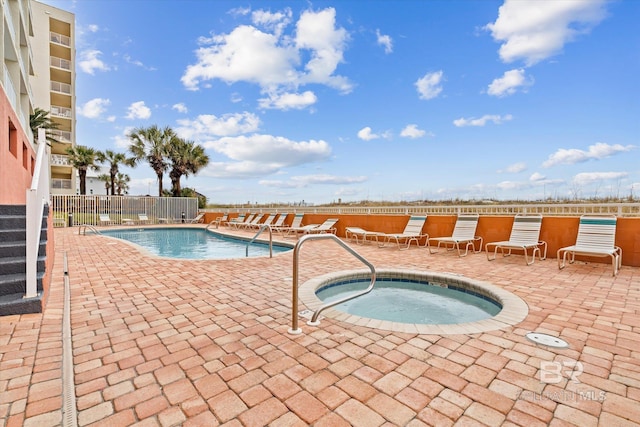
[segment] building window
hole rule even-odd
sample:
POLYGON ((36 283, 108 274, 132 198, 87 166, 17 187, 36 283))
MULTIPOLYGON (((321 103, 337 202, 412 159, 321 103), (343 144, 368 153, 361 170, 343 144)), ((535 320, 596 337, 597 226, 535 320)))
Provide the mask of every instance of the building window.
POLYGON ((8 125, 9 133, 8 137, 9 143, 9 150, 13 155, 13 156, 17 158, 17 130, 15 126, 13 124, 11 120, 9 120, 9 127, 8 125))
POLYGON ((23 143, 22 146, 22 160, 24 169, 28 170, 29 168, 29 164, 28 166, 29 160, 28 150, 26 144, 23 143))
POLYGON ((35 160, 33 156, 31 158, 31 175, 33 176, 35 169, 35 160))

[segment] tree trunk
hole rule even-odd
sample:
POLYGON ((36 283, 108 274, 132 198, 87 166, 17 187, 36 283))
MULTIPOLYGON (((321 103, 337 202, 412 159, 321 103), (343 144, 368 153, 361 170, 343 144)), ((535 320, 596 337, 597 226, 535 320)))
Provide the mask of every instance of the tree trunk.
POLYGON ((82 169, 78 169, 80 184, 80 194, 82 195, 86 195, 86 177, 87 171, 82 169))

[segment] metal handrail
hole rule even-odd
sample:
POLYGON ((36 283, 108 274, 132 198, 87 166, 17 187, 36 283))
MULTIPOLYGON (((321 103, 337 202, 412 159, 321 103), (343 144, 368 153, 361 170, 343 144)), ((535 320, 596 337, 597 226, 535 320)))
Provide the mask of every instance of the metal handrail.
POLYGON ((248 257, 248 253, 249 247, 265 229, 269 229, 269 255, 271 259, 273 255, 273 235, 271 226, 267 224, 262 224, 264 225, 261 225, 258 231, 254 237, 247 243, 246 248, 246 257, 248 257))
POLYGON ((338 300, 323 305, 315 311, 311 319, 307 324, 314 326, 320 324, 317 320, 321 312, 326 309, 369 293, 373 289, 376 279, 376 271, 373 265, 334 234, 326 233, 328 234, 314 234, 301 237, 294 248, 293 257, 292 297, 292 327, 287 331, 291 334, 300 334, 301 330, 298 326, 298 268, 299 252, 305 241, 309 240, 328 239, 332 239, 354 256, 365 264, 371 270, 371 282, 367 288, 361 292, 352 294, 338 300))
POLYGON ((101 234, 99 230, 98 230, 93 226, 89 224, 82 224, 79 226, 78 233, 79 235, 83 234, 86 235, 86 232, 87 228, 97 234, 101 234), (84 228, 84 233, 82 233, 82 231, 84 228))

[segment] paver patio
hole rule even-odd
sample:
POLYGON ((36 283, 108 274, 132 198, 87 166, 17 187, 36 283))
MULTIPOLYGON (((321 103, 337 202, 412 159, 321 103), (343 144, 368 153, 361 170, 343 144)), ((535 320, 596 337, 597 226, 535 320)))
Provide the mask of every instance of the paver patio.
MULTIPOLYGON (((147 256, 129 244, 102 236, 77 234, 77 228, 55 229, 56 256, 49 300, 44 314, 0 317, 0 418, 2 426, 55 426, 63 423, 63 257, 67 259, 70 294, 74 376, 78 426, 95 426, 377 426, 472 425, 563 426, 640 426, 640 269, 626 266, 613 278, 608 264, 578 262, 560 271, 554 258, 527 266, 519 255, 488 262, 484 253, 459 258, 452 253, 429 254, 427 249, 414 247, 406 251, 372 245, 352 246, 377 267, 453 272, 492 283, 523 298, 530 310, 524 322, 503 330, 467 335, 417 335, 379 330, 323 319, 319 328, 300 323, 303 334, 288 334, 291 323, 292 252, 274 256, 236 260, 180 261, 147 256), (524 336, 529 331, 549 333, 569 342, 567 350, 537 346, 524 336), (563 368, 541 381, 541 363, 563 368)), ((334 271, 363 267, 332 241, 307 242, 300 254, 300 281, 334 271)))

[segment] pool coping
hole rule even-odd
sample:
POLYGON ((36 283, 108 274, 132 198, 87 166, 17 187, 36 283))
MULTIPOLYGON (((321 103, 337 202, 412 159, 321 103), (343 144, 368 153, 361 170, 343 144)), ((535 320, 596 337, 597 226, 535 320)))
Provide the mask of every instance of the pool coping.
MULTIPOLYGON (((407 333, 446 335, 455 334, 473 334, 503 329, 514 326, 524 320, 529 312, 528 306, 524 300, 514 294, 488 282, 478 280, 454 273, 406 269, 376 269, 376 278, 394 277, 399 279, 428 281, 437 283, 441 282, 461 288, 468 289, 492 299, 502 305, 501 311, 491 318, 478 321, 444 325, 404 323, 362 317, 342 312, 330 307, 323 311, 319 319, 326 317, 334 320, 371 328, 407 333)), ((338 271, 315 277, 299 286, 299 298, 311 313, 322 307, 323 303, 315 294, 318 289, 332 282, 353 279, 370 279, 370 270, 359 269, 338 271)))

